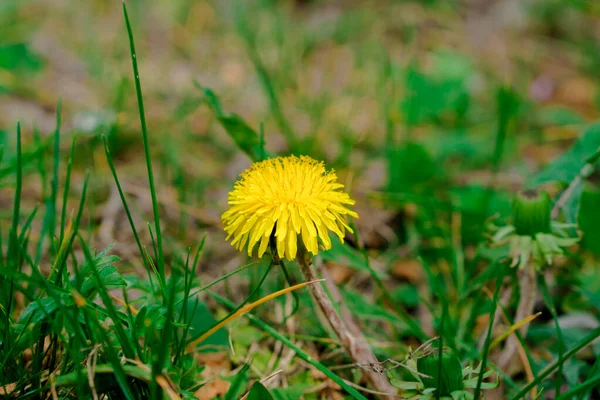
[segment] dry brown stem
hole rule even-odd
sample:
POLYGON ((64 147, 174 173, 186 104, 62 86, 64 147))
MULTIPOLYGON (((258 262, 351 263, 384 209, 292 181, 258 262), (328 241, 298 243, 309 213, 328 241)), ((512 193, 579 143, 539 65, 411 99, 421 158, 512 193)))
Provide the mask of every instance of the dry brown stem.
MULTIPOLYGON (((514 321, 519 321, 533 314, 535 304, 537 284, 536 283, 536 273, 535 266, 530 263, 523 269, 518 272, 519 276, 520 298, 514 321)), ((506 373, 517 350, 518 346, 518 339, 515 335, 511 335, 507 340, 506 345, 499 358, 498 367, 506 373)), ((526 324, 518 330, 524 340, 530 324, 526 324)))
MULTIPOLYGON (((372 352, 370 347, 360 329, 353 320, 348 309, 342 306, 345 323, 337 312, 328 296, 320 283, 309 285, 310 292, 313 298, 321 310, 340 341, 346 352, 354 363, 363 366, 376 366, 380 365, 377 359, 372 352)), ((365 368, 364 372, 371 385, 379 392, 391 394, 385 398, 391 398, 396 393, 396 389, 390 384, 385 374, 377 372, 375 369, 365 368)), ((305 255, 300 255, 298 258, 305 281, 310 281, 314 280, 316 276, 312 262, 312 257, 305 255)), ((334 296, 341 298, 341 294, 333 282, 329 286, 334 296)))

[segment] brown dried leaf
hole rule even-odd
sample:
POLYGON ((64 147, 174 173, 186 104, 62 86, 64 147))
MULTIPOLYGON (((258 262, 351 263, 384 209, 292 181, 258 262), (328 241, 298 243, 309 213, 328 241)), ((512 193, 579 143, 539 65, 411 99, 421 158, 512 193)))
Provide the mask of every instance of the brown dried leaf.
POLYGON ((10 394, 15 391, 16 387, 16 383, 12 383, 1 386, 0 387, 0 395, 5 396, 10 394))
POLYGON ((586 107, 593 103, 596 91, 594 82, 590 78, 584 77, 571 77, 560 83, 554 100, 574 106, 586 107))
POLYGON ((333 262, 327 262, 326 266, 334 280, 336 284, 339 284, 346 281, 351 277, 353 271, 352 269, 337 263, 333 262))
POLYGON ((423 270, 421 264, 418 260, 414 259, 402 259, 404 260, 399 260, 394 263, 391 270, 392 275, 398 278, 405 279, 413 283, 418 283, 421 279, 421 271, 423 270))
POLYGON ((196 359, 200 364, 210 368, 214 370, 230 371, 230 364, 228 356, 226 352, 205 352, 196 354, 196 359))
POLYGON ((203 386, 194 393, 194 397, 200 400, 210 400, 216 398, 221 395, 226 394, 229 389, 230 383, 223 380, 219 378, 214 379, 203 386))

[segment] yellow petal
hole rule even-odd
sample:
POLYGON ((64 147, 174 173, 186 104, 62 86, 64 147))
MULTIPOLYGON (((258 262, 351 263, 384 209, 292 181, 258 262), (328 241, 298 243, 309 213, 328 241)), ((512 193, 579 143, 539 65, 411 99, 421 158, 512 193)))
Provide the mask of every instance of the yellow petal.
POLYGON ((327 171, 323 163, 306 156, 290 156, 270 159, 255 163, 248 169, 242 173, 228 197, 229 208, 221 216, 224 229, 231 244, 240 250, 245 249, 250 255, 259 243, 258 256, 262 256, 269 246, 271 235, 276 234, 276 250, 281 257, 292 259, 297 255, 299 234, 305 247, 311 254, 317 254, 321 242, 326 250, 332 246, 329 231, 333 231, 343 242, 345 231, 352 231, 345 218, 349 217, 358 218, 357 213, 349 209, 355 202, 343 191, 344 185, 338 182, 336 174, 333 170, 327 171))
POLYGON ((328 233, 326 226, 321 222, 317 224, 316 225, 317 229, 319 237, 320 237, 323 243, 324 248, 327 250, 331 248, 332 246, 331 240, 328 233))
POLYGON ((268 246, 269 242, 269 236, 263 236, 260 243, 258 251, 258 258, 262 258, 268 246))
POLYGON ((288 219, 288 214, 287 209, 281 212, 283 213, 279 219, 278 218, 276 232, 275 236, 276 236, 278 242, 280 241, 284 241, 286 237, 288 229, 287 225, 288 219))
POLYGON ((244 234, 250 231, 258 219, 258 216, 254 215, 248 219, 241 230, 241 233, 244 234))
POLYGON ((299 213, 298 212, 298 208, 294 205, 290 204, 288 207, 289 209, 292 222, 292 224, 296 233, 300 233, 301 228, 300 217, 299 213))
POLYGON ((286 256, 285 250, 286 244, 286 242, 282 240, 283 241, 277 241, 277 252, 279 257, 281 258, 285 258, 286 256))
POLYGON ((292 260, 296 257, 297 249, 297 235, 292 233, 293 232, 289 232, 287 243, 288 241, 287 255, 288 259, 292 260))

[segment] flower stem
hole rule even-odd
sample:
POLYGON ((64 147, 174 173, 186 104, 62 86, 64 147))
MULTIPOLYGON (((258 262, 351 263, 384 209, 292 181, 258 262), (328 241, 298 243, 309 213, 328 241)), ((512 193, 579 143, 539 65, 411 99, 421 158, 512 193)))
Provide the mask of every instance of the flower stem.
MULTIPOLYGON (((362 367, 367 378, 375 389, 380 392, 388 393, 393 396, 397 391, 389 382, 383 371, 378 371, 381 365, 373 353, 364 336, 352 318, 348 310, 343 313, 346 323, 343 322, 328 296, 320 283, 309 286, 312 297, 319 307, 340 341, 347 354, 354 363, 362 367)), ((308 254, 304 254, 300 253, 298 259, 304 279, 308 282, 317 279, 312 261, 312 257, 308 254)), ((327 282, 329 289, 333 291, 334 297, 342 298, 333 282, 327 282)))
MULTIPOLYGON (((537 292, 536 271, 534 263, 528 263, 519 273, 520 298, 514 321, 520 321, 533 314, 537 292)), ((508 339, 505 347, 499 358, 498 367, 506 373, 511 361, 516 353, 518 343, 518 339, 516 335, 511 335, 508 339)), ((520 328, 519 333, 524 340, 528 329, 529 323, 520 328)))

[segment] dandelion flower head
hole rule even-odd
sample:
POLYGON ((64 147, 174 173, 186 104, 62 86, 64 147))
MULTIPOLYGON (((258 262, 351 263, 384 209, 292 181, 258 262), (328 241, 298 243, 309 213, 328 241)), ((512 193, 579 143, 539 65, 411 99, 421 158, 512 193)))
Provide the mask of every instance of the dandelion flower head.
POLYGON ((258 243, 258 258, 262 257, 271 241, 271 235, 279 257, 293 260, 296 256, 300 237, 305 248, 314 255, 318 253, 319 239, 325 249, 330 249, 332 244, 328 232, 333 231, 343 243, 345 231, 353 232, 346 222, 347 215, 358 219, 358 214, 348 208, 355 203, 343 189, 344 185, 338 182, 334 170, 327 171, 323 163, 306 156, 289 156, 275 158, 255 163, 241 175, 234 188, 229 194, 229 209, 221 216, 228 239, 232 238, 231 244, 241 251, 247 246, 248 255, 252 255, 254 249, 258 243))

